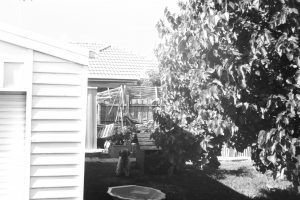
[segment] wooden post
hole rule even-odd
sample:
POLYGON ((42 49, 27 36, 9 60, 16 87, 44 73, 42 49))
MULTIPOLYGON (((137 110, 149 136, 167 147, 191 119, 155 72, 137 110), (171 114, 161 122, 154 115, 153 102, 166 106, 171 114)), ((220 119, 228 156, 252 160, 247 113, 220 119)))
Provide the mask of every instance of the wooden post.
POLYGON ((125 109, 124 113, 128 115, 130 115, 129 112, 129 107, 130 101, 128 91, 126 85, 124 87, 124 111, 125 109))
POLYGON ((121 85, 121 89, 120 94, 121 92, 120 96, 121 94, 121 100, 120 113, 121 127, 122 130, 123 128, 123 113, 124 99, 123 89, 123 85, 121 85))
MULTIPOLYGON (((142 120, 141 113, 141 109, 142 109, 140 105, 138 108, 138 120, 141 124, 142 120)), ((139 99, 138 100, 138 104, 141 105, 141 101, 143 100, 139 99)))
POLYGON ((101 105, 98 101, 97 104, 97 124, 101 124, 101 105))
POLYGON ((155 98, 157 101, 158 97, 158 89, 159 88, 155 87, 155 98))
POLYGON ((97 103, 97 99, 96 101, 97 95, 97 88, 95 87, 90 87, 88 88, 87 105, 87 115, 86 138, 86 144, 85 142, 86 149, 96 149, 97 147, 97 103))
POLYGON ((126 105, 126 109, 125 113, 129 115, 130 117, 130 98, 129 94, 126 94, 126 101, 125 99, 126 105))

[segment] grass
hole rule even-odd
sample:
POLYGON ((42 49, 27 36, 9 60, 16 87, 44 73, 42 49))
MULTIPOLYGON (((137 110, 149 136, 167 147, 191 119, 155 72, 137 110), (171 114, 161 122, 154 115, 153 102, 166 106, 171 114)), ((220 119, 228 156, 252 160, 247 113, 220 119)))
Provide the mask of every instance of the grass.
POLYGON ((221 183, 246 196, 252 198, 268 198, 269 193, 283 193, 287 192, 292 194, 291 190, 292 184, 285 180, 274 180, 270 175, 266 174, 262 174, 256 171, 252 166, 252 162, 249 160, 245 161, 231 162, 230 161, 222 162, 220 169, 216 171, 206 172, 212 178, 219 181, 221 183))
POLYGON ((220 169, 216 171, 207 171, 205 172, 188 167, 185 170, 182 174, 173 176, 143 175, 136 169, 133 169, 130 177, 116 177, 114 173, 116 163, 110 162, 103 162, 99 161, 86 162, 84 195, 86 200, 107 199, 112 199, 107 193, 108 187, 112 186, 133 184, 151 187, 158 189, 165 193, 168 199, 173 200, 185 200, 224 199, 253 199, 257 200, 278 199, 295 199, 299 200, 300 198, 289 190, 291 184, 286 181, 278 180, 274 181, 271 177, 256 172, 251 165, 251 161, 247 161, 231 162, 227 161, 222 163, 220 169))

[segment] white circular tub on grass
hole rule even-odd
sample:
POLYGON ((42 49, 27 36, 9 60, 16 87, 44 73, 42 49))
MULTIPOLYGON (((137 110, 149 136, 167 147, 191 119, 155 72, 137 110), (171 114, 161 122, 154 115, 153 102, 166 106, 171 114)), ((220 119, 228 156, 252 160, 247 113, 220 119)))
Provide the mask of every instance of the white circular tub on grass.
POLYGON ((153 188, 140 186, 134 185, 126 185, 122 186, 108 187, 108 194, 110 194, 114 199, 123 200, 158 200, 165 199, 166 197, 166 195, 162 192, 159 190, 153 188))

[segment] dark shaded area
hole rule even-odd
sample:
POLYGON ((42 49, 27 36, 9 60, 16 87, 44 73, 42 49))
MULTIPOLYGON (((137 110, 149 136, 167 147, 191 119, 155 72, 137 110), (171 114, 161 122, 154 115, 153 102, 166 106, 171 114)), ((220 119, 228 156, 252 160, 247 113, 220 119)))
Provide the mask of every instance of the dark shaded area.
MULTIPOLYGON (((188 167, 179 175, 170 176, 160 175, 142 175, 137 168, 132 169, 130 177, 117 177, 115 174, 116 163, 112 162, 98 162, 86 162, 85 169, 85 175, 84 198, 86 200, 109 200, 113 199, 107 194, 108 187, 115 186, 132 184, 150 187, 160 190, 166 194, 168 200, 216 200, 220 199, 249 200, 251 199, 235 191, 216 180, 217 179, 223 179, 229 175, 244 177, 248 177, 251 176, 251 169, 245 167, 241 167, 232 170, 226 169, 201 171, 188 167)), ((291 190, 283 190, 273 188, 269 189, 265 189, 260 191, 259 197, 252 198, 255 200, 299 200, 300 196, 291 190)))
POLYGON ((291 191, 293 190, 285 190, 275 189, 265 190, 266 189, 260 191, 262 197, 254 198, 254 200, 288 200, 299 200, 300 198, 300 194, 296 194, 298 193, 291 191))
POLYGON ((141 175, 137 169, 133 169, 130 177, 116 177, 114 171, 117 163, 86 162, 85 177, 84 199, 87 200, 112 199, 107 193, 108 187, 112 186, 132 184, 151 187, 158 189, 165 193, 168 200, 210 200, 225 199, 246 200, 248 198, 215 180, 206 175, 204 172, 191 168, 186 168, 182 174, 169 177, 170 176, 154 175, 141 175))
POLYGON ((218 180, 223 179, 225 179, 228 175, 240 177, 252 177, 251 169, 250 169, 246 167, 240 167, 237 169, 230 170, 226 169, 210 170, 205 170, 204 172, 211 177, 218 180))
POLYGON ((147 151, 143 151, 145 152, 144 169, 145 173, 152 175, 160 175, 167 174, 170 167, 170 163, 164 159, 162 151, 156 150, 149 150, 147 151))
POLYGON ((102 138, 97 138, 97 148, 99 149, 100 148, 104 149, 104 145, 106 140, 102 138))

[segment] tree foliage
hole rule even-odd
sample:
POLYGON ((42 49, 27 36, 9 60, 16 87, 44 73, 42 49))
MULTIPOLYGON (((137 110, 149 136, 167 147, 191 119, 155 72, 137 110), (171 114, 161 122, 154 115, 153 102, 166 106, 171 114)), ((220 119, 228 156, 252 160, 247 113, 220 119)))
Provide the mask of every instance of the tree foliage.
POLYGON ((168 165, 170 166, 168 170, 169 175, 171 175, 175 172, 180 172, 185 165, 186 161, 191 161, 194 165, 204 167, 210 167, 217 168, 220 164, 216 158, 216 152, 218 152, 221 147, 220 145, 211 145, 211 143, 218 142, 211 139, 210 135, 205 135, 201 134, 195 135, 183 128, 178 125, 178 122, 174 121, 169 114, 166 113, 159 108, 156 108, 154 114, 154 120, 160 124, 157 126, 150 125, 148 129, 152 132, 151 136, 155 141, 156 145, 162 148, 163 155, 163 162, 167 161, 168 165), (208 152, 208 148, 210 149, 208 152))
POLYGON ((139 80, 138 85, 153 87, 157 87, 161 86, 160 77, 160 75, 158 71, 152 70, 150 70, 146 72, 147 77, 145 78, 141 78, 143 79, 139 80))
POLYGON ((253 145, 252 158, 260 171, 272 170, 276 174, 285 169, 289 178, 297 185, 299 181, 300 147, 300 58, 299 41, 300 29, 300 0, 189 0, 188 2, 179 4, 181 11, 176 14, 165 9, 165 20, 160 20, 157 26, 161 38, 161 42, 156 51, 160 64, 160 70, 162 75, 163 99, 165 110, 178 125, 190 131, 195 135, 210 136, 211 139, 218 138, 220 143, 225 141, 239 150, 243 150, 246 146, 253 145))

